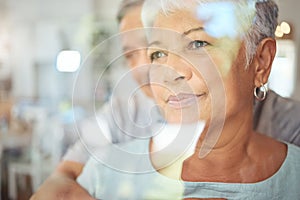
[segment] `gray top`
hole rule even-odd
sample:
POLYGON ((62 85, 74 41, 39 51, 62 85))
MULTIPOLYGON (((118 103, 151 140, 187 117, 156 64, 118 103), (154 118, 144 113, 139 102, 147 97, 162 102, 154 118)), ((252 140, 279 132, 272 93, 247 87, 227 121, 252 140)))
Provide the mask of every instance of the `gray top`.
POLYGON ((294 144, 300 147, 300 102, 292 99, 282 97, 270 90, 267 95, 266 99, 261 102, 255 102, 254 109, 254 129, 261 133, 277 139, 283 141, 294 144))
POLYGON ((139 152, 147 159, 138 159, 129 161, 126 157, 110 154, 110 150, 106 152, 108 159, 117 160, 119 167, 114 166, 113 169, 106 161, 97 159, 97 155, 89 160, 80 176, 77 180, 83 187, 87 189, 89 193, 98 199, 137 199, 135 200, 147 199, 152 200, 192 198, 224 198, 229 200, 234 199, 264 200, 269 199, 277 199, 300 200, 300 148, 288 143, 288 151, 287 156, 280 169, 271 177, 261 182, 245 184, 234 183, 204 182, 191 182, 175 181, 164 176, 155 171, 148 156, 149 140, 134 140, 122 145, 123 150, 139 152), (149 164, 152 167, 152 171, 146 170, 143 174, 140 169, 149 169, 149 164), (125 172, 136 170, 140 173, 131 173, 125 172), (118 170, 124 168, 124 164, 128 170, 118 170))

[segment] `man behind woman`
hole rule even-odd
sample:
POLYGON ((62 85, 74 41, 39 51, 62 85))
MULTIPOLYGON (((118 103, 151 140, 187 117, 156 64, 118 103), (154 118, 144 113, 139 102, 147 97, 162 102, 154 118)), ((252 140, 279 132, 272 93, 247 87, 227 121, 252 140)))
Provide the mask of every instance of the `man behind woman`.
MULTIPOLYGON (((136 5, 139 5, 140 7, 141 4, 135 4, 135 6, 137 6, 137 7, 133 7, 132 8, 127 10, 129 16, 130 16, 130 12, 133 13, 133 11, 136 11, 137 14, 132 14, 131 20, 134 21, 140 21, 136 19, 139 19, 139 9, 136 9, 139 6, 136 5)), ((83 165, 81 163, 81 166, 77 168, 77 173, 74 174, 76 175, 72 175, 70 179, 70 184, 72 180, 72 179, 76 178, 81 171, 83 165)), ((142 57, 146 55, 139 55, 138 58, 140 58, 144 59, 146 58, 142 57)), ((138 27, 141 25, 140 22, 135 24, 137 28, 138 27)), ((76 187, 74 187, 74 191, 78 192, 81 190, 77 189, 75 190, 76 187)), ((289 139, 291 138, 287 138, 283 133, 283 138, 291 140, 289 139)), ((124 13, 123 20, 126 21, 126 18, 124 13)), ((123 26, 122 25, 122 19, 121 17, 121 22, 120 27, 125 27, 123 26)), ((299 134, 297 135, 294 133, 290 133, 293 134, 295 134, 299 139, 299 134)), ((134 29, 135 27, 133 26, 131 27, 128 28, 134 29)), ((143 60, 140 64, 144 64, 142 62, 146 62, 144 61, 143 60)), ((142 77, 138 75, 134 77, 142 77)), ((72 164, 73 166, 73 163, 69 163, 67 164, 72 164)), ((65 165, 67 166, 66 169, 70 166, 65 165)), ((98 170, 100 170, 101 167, 100 166, 98 170)), ((72 188, 72 186, 68 185, 71 186, 68 188, 72 188)), ((134 5, 134 4, 132 4, 130 5, 134 5)), ((129 20, 130 17, 128 17, 129 20)), ((127 57, 130 58, 130 57, 131 56, 127 57)), ((272 135, 272 133, 269 134, 272 135)), ((293 141, 295 139, 294 137, 293 141)), ((142 52, 141 50, 140 52, 142 52)), ((161 59, 160 57, 159 59, 161 59)), ((262 124, 261 122, 260 124, 262 124)), ((74 184, 73 182, 72 184, 74 184)), ((77 197, 79 197, 78 195, 77 197)), ((121 29, 122 31, 122 28, 121 29)), ((164 55, 163 56, 164 58, 164 55)), ((280 136, 279 137, 280 139, 280 136)))

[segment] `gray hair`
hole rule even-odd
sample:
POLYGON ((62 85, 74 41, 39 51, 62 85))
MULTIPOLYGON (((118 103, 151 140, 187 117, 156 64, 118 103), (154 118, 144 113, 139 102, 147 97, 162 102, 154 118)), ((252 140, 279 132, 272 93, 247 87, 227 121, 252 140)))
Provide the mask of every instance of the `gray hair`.
MULTIPOLYGON (((275 38, 275 31, 278 24, 277 17, 278 19, 278 7, 276 3, 272 0, 226 0, 233 2, 240 9, 239 17, 243 17, 250 23, 243 34, 243 38, 245 43, 246 53, 246 68, 251 63, 256 51, 257 46, 263 39, 268 37, 275 38), (246 4, 253 7, 253 16, 243 10, 246 4)), ((177 10, 190 9, 194 9, 197 4, 201 4, 211 2, 219 2, 223 0, 194 0, 190 1, 178 0, 145 0, 145 1, 142 13, 142 20, 145 27, 151 27, 156 15, 160 12, 167 15, 177 10)))
POLYGON ((259 42, 265 38, 269 37, 271 38, 275 38, 275 34, 276 28, 278 24, 278 12, 279 12, 277 4, 272 0, 261 0, 256 2, 255 6, 256 10, 256 14, 253 22, 252 25, 246 34, 245 39, 246 48, 247 52, 246 56, 247 60, 247 65, 249 65, 252 60, 254 55, 255 55, 257 44, 258 46, 259 42))
POLYGON ((130 10, 136 7, 137 6, 142 6, 144 2, 144 0, 123 0, 120 5, 117 13, 117 20, 119 24, 123 18, 128 12, 130 10))

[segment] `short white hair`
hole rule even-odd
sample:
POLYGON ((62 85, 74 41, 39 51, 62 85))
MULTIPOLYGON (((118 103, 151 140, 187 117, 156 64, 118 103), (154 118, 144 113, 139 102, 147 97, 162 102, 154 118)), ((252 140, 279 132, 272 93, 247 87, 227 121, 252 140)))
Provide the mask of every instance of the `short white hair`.
POLYGON ((257 46, 261 40, 268 37, 275 38, 275 31, 278 24, 277 17, 278 19, 278 7, 276 3, 272 0, 145 0, 142 13, 142 20, 145 27, 149 27, 153 26, 153 22, 157 14, 161 13, 167 16, 177 10, 189 9, 195 9, 195 5, 200 5, 205 3, 218 2, 231 2, 239 8, 240 8, 239 17, 246 19, 247 28, 242 35, 245 42, 246 54, 246 66, 248 66, 252 61, 254 55, 255 55, 257 46), (253 12, 253 16, 243 10, 246 4, 250 9, 247 11, 253 12))

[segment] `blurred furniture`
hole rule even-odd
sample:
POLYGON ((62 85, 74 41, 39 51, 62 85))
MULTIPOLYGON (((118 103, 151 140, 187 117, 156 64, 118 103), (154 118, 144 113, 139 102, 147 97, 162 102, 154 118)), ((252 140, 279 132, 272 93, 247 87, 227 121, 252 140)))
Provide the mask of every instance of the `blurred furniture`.
MULTIPOLYGON (((2 184, 2 175, 1 177, 2 173, 2 142, 0 139, 0 194, 2 193, 1 186, 2 188, 1 182, 2 184)), ((1 195, 0 198, 1 200, 1 195)))
POLYGON ((3 150, 7 149, 11 149, 24 148, 30 145, 31 141, 31 134, 30 132, 20 133, 9 131, 5 134, 0 134, 1 135, 0 138, 2 145, 3 150))
POLYGON ((8 187, 8 163, 9 163, 13 160, 19 158, 24 150, 27 149, 31 142, 31 132, 20 132, 13 130, 8 130, 4 132, 0 130, 0 145, 2 148, 0 154, 2 154, 1 159, 1 164, 0 168, 1 168, 0 174, 1 178, 1 195, 2 199, 8 199, 7 195, 8 187))
POLYGON ((60 123, 58 119, 54 117, 48 117, 46 113, 41 111, 36 117, 33 124, 32 135, 31 143, 29 151, 26 157, 17 161, 12 162, 8 164, 9 183, 9 195, 10 199, 17 199, 18 193, 18 184, 17 183, 18 175, 29 175, 31 179, 32 185, 32 192, 36 191, 39 186, 44 180, 48 176, 58 163, 61 157, 61 147, 63 135, 63 131, 61 127, 60 123))
MULTIPOLYGON (((0 120, 4 120, 5 119, 8 124, 9 122, 9 121, 11 117, 11 110, 13 103, 14 102, 10 99, 0 99, 0 120)), ((2 130, 2 127, 1 128, 2 130)))

